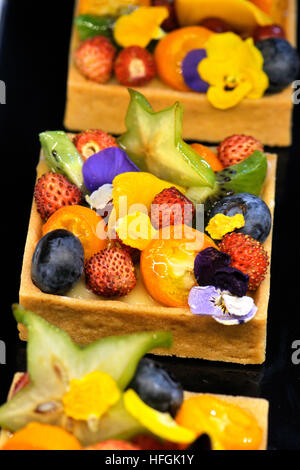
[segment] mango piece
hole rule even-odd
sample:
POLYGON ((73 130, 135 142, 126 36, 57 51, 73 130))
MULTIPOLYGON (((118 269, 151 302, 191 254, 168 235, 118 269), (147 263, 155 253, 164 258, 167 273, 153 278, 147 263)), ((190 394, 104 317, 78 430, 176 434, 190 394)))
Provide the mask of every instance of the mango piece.
POLYGON ((273 19, 252 3, 247 0, 176 0, 176 10, 179 22, 181 26, 186 26, 200 24, 205 18, 213 17, 221 19, 231 25, 236 32, 245 32, 252 31, 256 26, 260 25, 264 26, 273 23, 273 19))

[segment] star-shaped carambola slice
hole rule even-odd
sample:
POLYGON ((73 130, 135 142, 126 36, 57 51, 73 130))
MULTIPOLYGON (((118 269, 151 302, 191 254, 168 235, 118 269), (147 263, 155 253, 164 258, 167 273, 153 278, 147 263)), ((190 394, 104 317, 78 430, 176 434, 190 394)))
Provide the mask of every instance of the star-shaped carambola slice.
POLYGON ((124 390, 134 375, 139 360, 151 349, 159 347, 172 347, 172 335, 167 332, 147 332, 101 339, 90 345, 83 347, 76 345, 65 332, 50 324, 39 316, 25 310, 20 305, 13 305, 15 319, 28 327, 27 363, 30 383, 10 400, 0 408, 0 426, 14 432, 33 421, 61 426, 74 434, 84 446, 111 438, 129 438, 137 433, 145 431, 145 427, 126 408, 124 404, 124 390), (74 419, 68 414, 67 409, 71 409, 74 413, 89 411, 89 405, 95 403, 95 391, 100 384, 95 382, 98 376, 105 377, 108 373, 111 380, 105 383, 106 389, 111 386, 111 382, 115 383, 113 392, 117 398, 113 405, 109 396, 109 407, 99 419, 91 412, 91 419, 74 419), (80 387, 87 393, 91 394, 90 401, 85 394, 78 398, 78 391, 80 387), (72 397, 77 397, 72 410, 72 397), (66 401, 69 408, 63 407, 66 401), (77 379, 83 379, 82 383, 77 379), (74 381, 76 386, 72 388, 74 381))
POLYGON ((147 100, 142 94, 129 88, 130 101, 126 117, 126 124, 127 130, 118 140, 119 145, 125 150, 132 161, 143 171, 147 171, 164 180, 186 187, 199 186, 212 188, 215 183, 214 173, 208 163, 181 138, 182 129, 183 107, 178 101, 168 108, 158 112, 154 112, 147 100))

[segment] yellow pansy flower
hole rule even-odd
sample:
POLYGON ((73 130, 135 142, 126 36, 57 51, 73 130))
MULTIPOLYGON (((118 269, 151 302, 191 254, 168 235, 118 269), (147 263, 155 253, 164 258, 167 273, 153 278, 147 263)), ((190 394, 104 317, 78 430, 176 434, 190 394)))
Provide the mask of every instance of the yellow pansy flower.
POLYGON ((121 397, 121 393, 114 379, 109 374, 98 371, 94 371, 78 379, 72 379, 70 383, 70 387, 67 393, 62 397, 63 404, 66 415, 77 420, 85 420, 89 421, 91 418, 98 419, 113 405, 118 402, 121 397))
POLYGON ((224 235, 233 231, 236 229, 242 228, 245 224, 244 216, 241 214, 237 214, 233 216, 226 216, 225 214, 219 213, 212 217, 209 221, 208 226, 207 224, 206 230, 212 238, 216 240, 220 240, 224 235))
POLYGON ((227 109, 236 106, 243 98, 256 99, 262 97, 269 84, 269 80, 263 69, 263 57, 261 53, 255 46, 252 38, 243 40, 236 34, 229 32, 230 33, 214 34, 208 39, 206 46, 207 58, 203 59, 199 64, 198 71, 202 79, 210 84, 207 94, 207 98, 213 106, 219 109, 227 109))
POLYGON ((116 42, 121 46, 125 48, 133 45, 145 48, 149 44, 152 39, 158 39, 162 36, 162 31, 160 28, 161 23, 169 16, 167 7, 140 7, 129 14, 120 16, 115 24, 114 31, 114 37, 116 42))

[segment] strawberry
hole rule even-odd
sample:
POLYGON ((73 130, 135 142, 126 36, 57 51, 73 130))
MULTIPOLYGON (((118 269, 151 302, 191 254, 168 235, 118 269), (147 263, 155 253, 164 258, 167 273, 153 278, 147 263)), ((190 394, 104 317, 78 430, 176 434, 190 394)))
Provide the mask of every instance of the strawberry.
POLYGON ((92 155, 106 148, 113 147, 118 147, 117 143, 113 136, 99 129, 90 129, 92 130, 87 130, 78 134, 73 138, 73 142, 79 152, 85 161, 92 155))
POLYGON ((224 167, 230 166, 238 163, 242 161, 251 155, 256 150, 264 151, 263 145, 259 141, 254 138, 250 136, 242 135, 233 135, 228 137, 222 142, 220 144, 218 148, 218 156, 224 167))
POLYGON ((116 53, 116 49, 108 38, 100 35, 83 41, 75 53, 74 57, 76 66, 82 75, 89 79, 102 84, 106 82, 110 79, 113 67, 113 63, 116 53))
POLYGON ((135 270, 134 265, 130 256, 123 248, 111 247, 105 249, 94 255, 88 260, 85 266, 85 274, 87 287, 97 294, 106 297, 118 297, 127 295, 135 286, 136 282, 135 270))
POLYGON ((129 254, 134 264, 138 262, 140 257, 140 253, 141 253, 139 249, 132 247, 123 243, 121 239, 119 237, 117 233, 115 233, 115 238, 114 242, 116 247, 121 248, 129 254))
POLYGON ((219 245, 219 249, 223 252, 231 256, 231 266, 238 269, 249 276, 249 282, 248 289, 253 291, 257 289, 265 277, 269 262, 269 258, 267 253, 260 242, 259 242, 250 236, 245 234, 233 232, 225 235, 219 245))
POLYGON ((123 49, 119 54, 115 62, 114 70, 117 80, 122 84, 126 86, 141 86, 153 79, 156 73, 155 61, 151 53, 145 49, 139 46, 131 46, 123 49))
POLYGON ((84 450, 141 450, 141 448, 126 441, 120 440, 111 440, 113 439, 101 442, 87 447, 86 446, 84 450))
POLYGON ((60 174, 49 172, 40 177, 35 185, 34 198, 36 203, 37 209, 43 220, 47 220, 55 211, 64 206, 81 204, 80 203, 82 199, 82 194, 79 188, 73 184, 64 176, 60 174))
POLYGON ((155 196, 151 206, 151 221, 153 226, 157 229, 171 225, 178 225, 180 224, 191 225, 195 212, 195 208, 192 202, 183 195, 179 190, 174 187, 170 187, 165 189, 155 196))

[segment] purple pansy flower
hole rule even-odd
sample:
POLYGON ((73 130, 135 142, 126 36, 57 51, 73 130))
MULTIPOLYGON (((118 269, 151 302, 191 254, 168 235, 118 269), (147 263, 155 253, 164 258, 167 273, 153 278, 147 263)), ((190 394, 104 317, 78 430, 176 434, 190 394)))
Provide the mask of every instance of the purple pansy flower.
POLYGON ((192 90, 203 93, 206 93, 209 87, 209 84, 203 80, 201 78, 198 71, 198 65, 203 59, 207 57, 206 50, 204 49, 194 49, 187 53, 187 54, 184 58, 181 65, 182 73, 185 82, 187 86, 189 86, 192 90))
POLYGON ((239 297, 233 296, 228 292, 217 289, 213 286, 196 286, 191 289, 189 296, 188 302, 192 313, 205 316, 210 316, 218 322, 227 325, 236 325, 248 322, 255 316, 257 309, 252 298, 247 296, 239 297))
POLYGON ((214 286, 223 290, 227 290, 232 294, 239 297, 242 297, 246 295, 248 287, 249 276, 237 269, 229 266, 231 260, 230 256, 212 247, 209 247, 199 252, 195 259, 194 268, 194 274, 199 286, 214 286))
POLYGON ((125 151, 116 147, 111 147, 102 150, 99 152, 89 157, 84 163, 82 169, 84 183, 87 189, 91 192, 95 191, 104 184, 112 184, 114 178, 121 173, 130 172, 137 172, 141 170, 131 161, 125 151))

